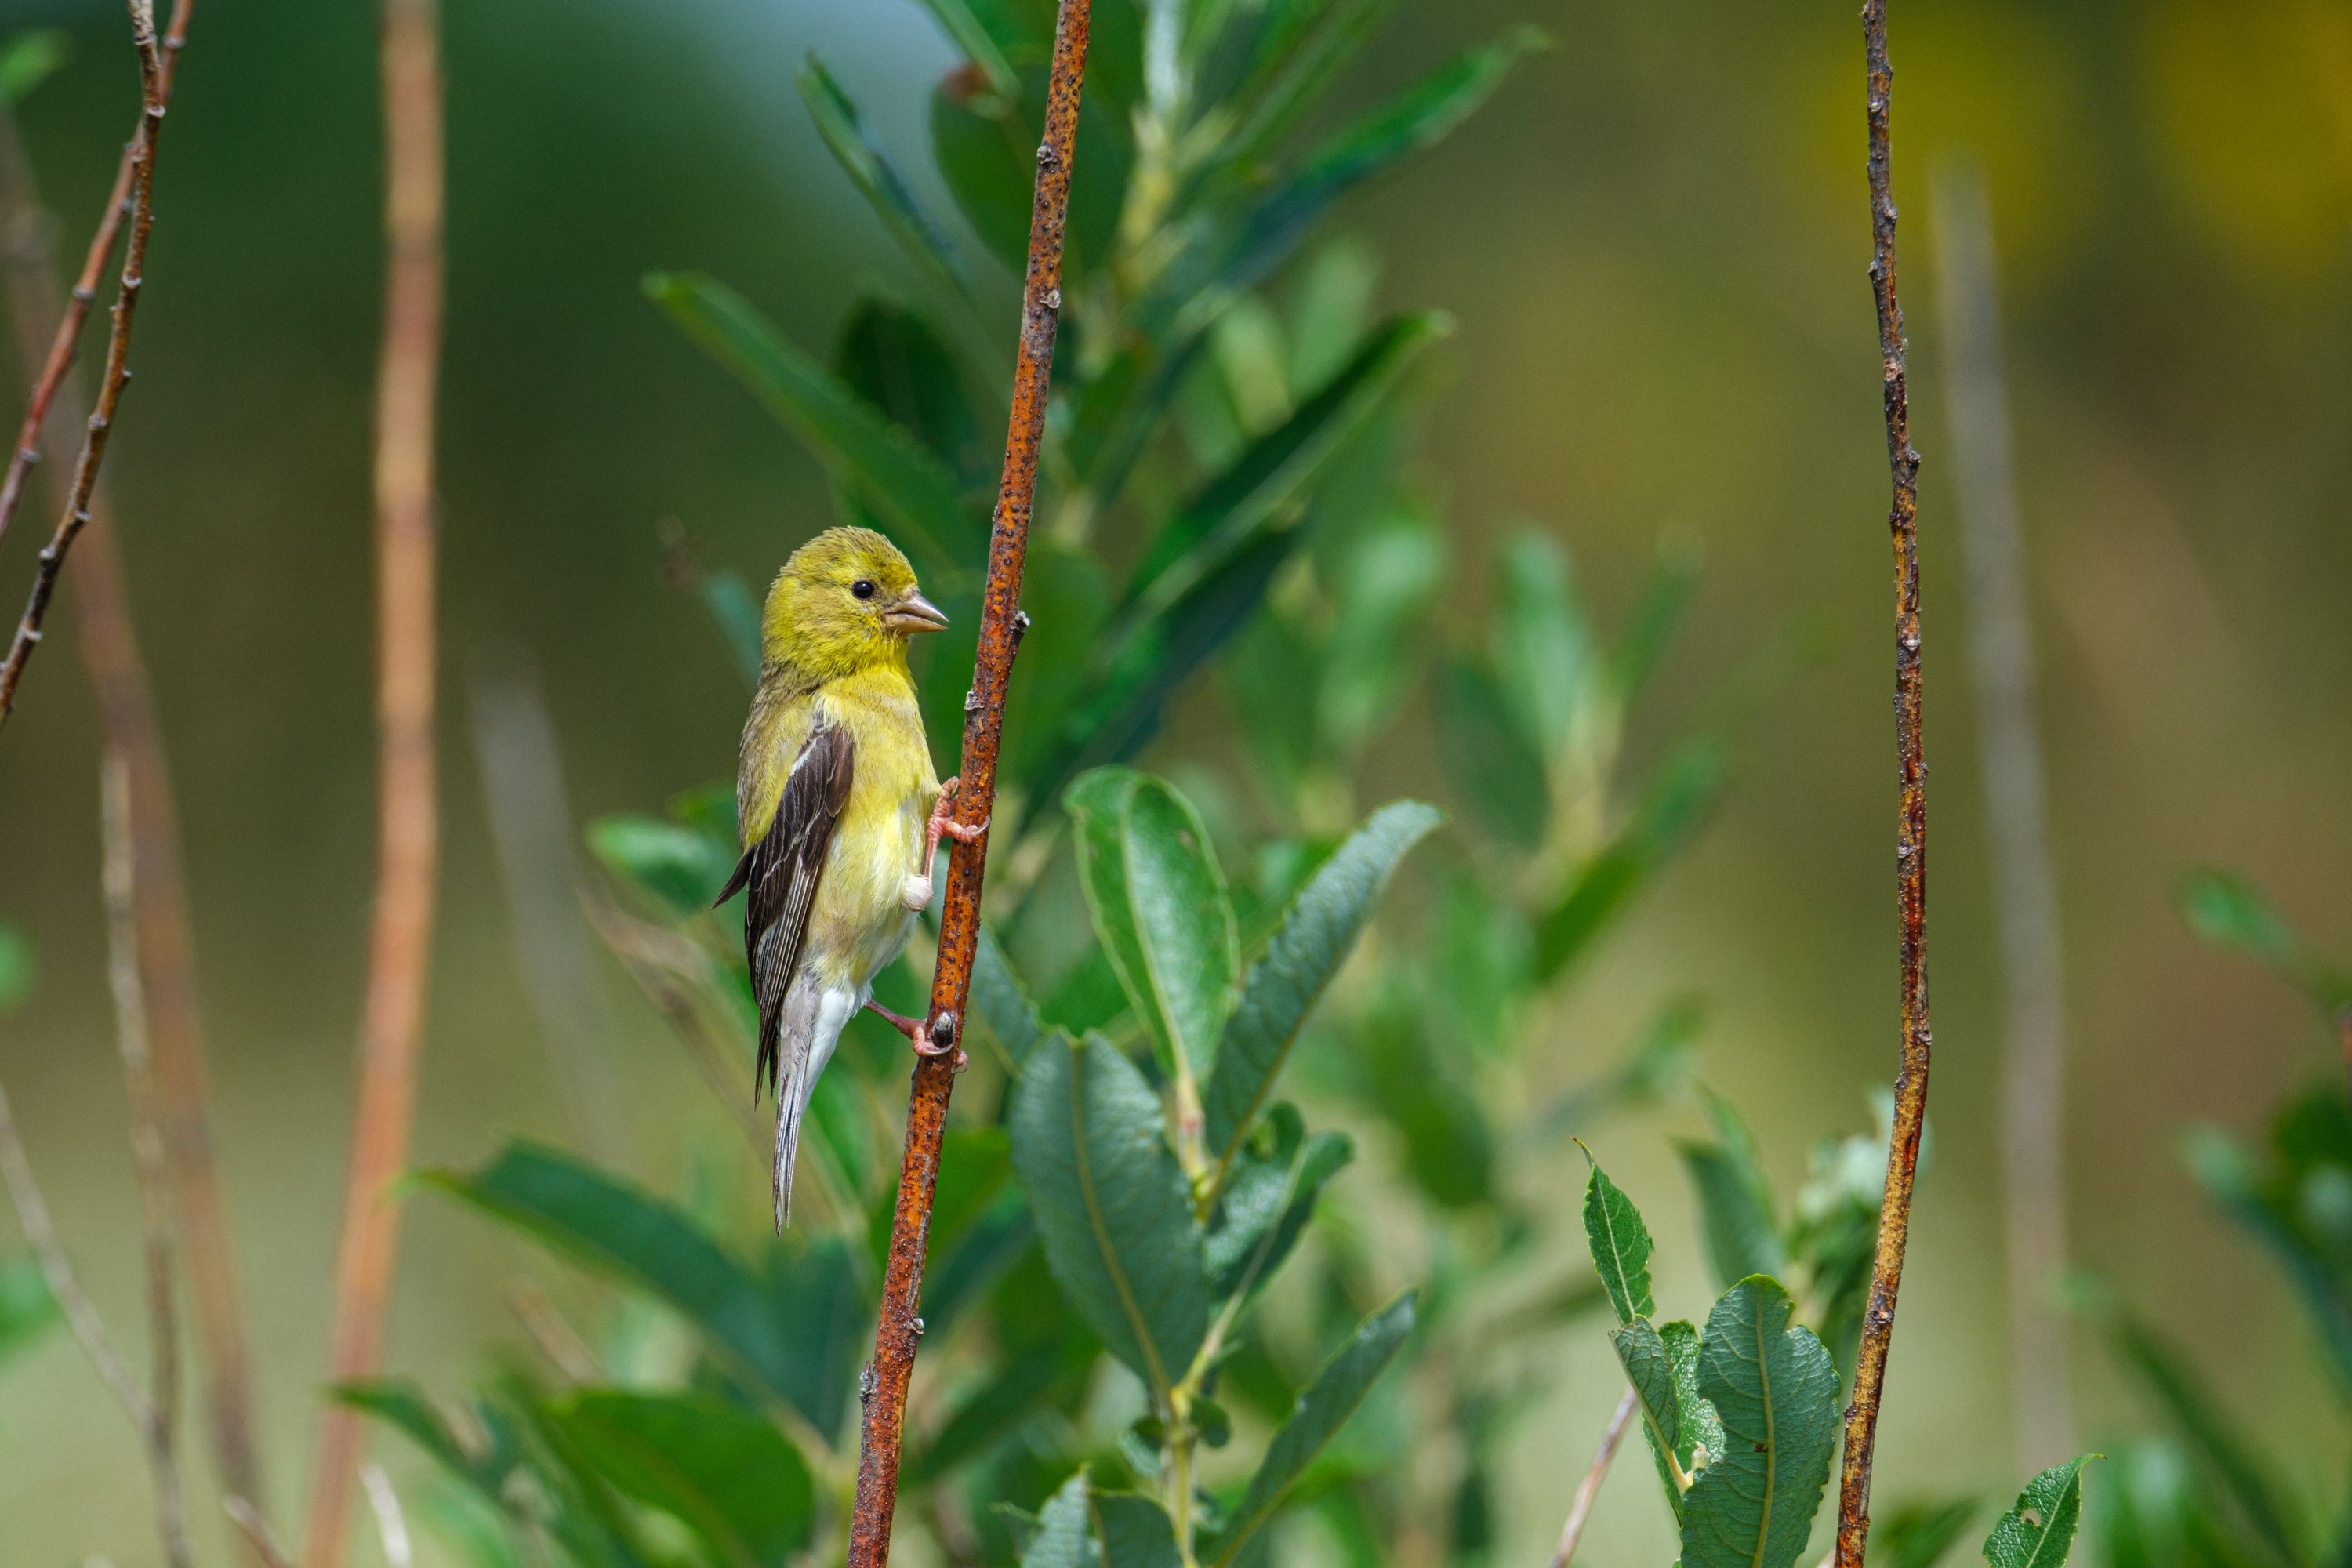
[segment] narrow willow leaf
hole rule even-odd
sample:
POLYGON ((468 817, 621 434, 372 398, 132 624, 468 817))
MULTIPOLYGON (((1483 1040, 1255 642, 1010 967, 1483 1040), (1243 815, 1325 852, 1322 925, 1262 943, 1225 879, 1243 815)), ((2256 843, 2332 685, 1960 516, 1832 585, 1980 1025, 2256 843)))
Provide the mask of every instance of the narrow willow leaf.
POLYGON ((1700 1392, 1699 1374, 1703 1346, 1697 1328, 1685 1321, 1671 1321, 1658 1328, 1672 1370, 1681 1419, 1675 1456, 1686 1473, 1695 1471, 1697 1465, 1723 1452, 1726 1438, 1722 1424, 1712 1404, 1700 1392))
POLYGON ((1169 1068, 1181 1059, 1197 1075, 1207 1072, 1235 1001, 1240 966, 1238 934, 1224 881, 1204 826, 1190 803, 1161 780, 1119 767, 1087 774, 1073 784, 1064 797, 1073 819, 1081 879, 1098 938, 1133 1008, 1150 1032, 1169 1068))
MULTIPOLYGON (((794 1378, 793 1355, 782 1337, 790 1326, 777 1320, 768 1292, 683 1214, 639 1189, 555 1149, 519 1141, 475 1173, 428 1172, 420 1184, 464 1201, 604 1277, 646 1290, 677 1309, 732 1368, 778 1398, 790 1399, 794 1378)), ((803 1408, 813 1422, 824 1413, 803 1408)))
MULTIPOLYGON (((999 99, 963 72, 948 73, 932 93, 929 119, 933 160, 959 208, 988 249, 1018 276, 1024 263, 1036 168, 1035 153, 1043 135, 1048 72, 1041 62, 1016 67, 1020 90, 1013 102, 999 99)), ((1073 158, 1066 257, 1068 273, 1079 278, 1109 252, 1134 156, 1131 118, 1103 100, 1105 82, 1090 68, 1085 84, 1073 158)))
POLYGON ((60 1317, 59 1310, 50 1292, 40 1266, 28 1250, 0 1257, 0 1364, 38 1340, 60 1317))
POLYGON ((814 1486, 801 1455, 771 1423, 714 1394, 593 1389, 573 1393, 549 1406, 549 1415, 562 1426, 598 1477, 632 1500, 668 1515, 686 1526, 721 1561, 744 1568, 767 1568, 808 1544, 814 1520, 814 1486))
POLYGON ((1226 1568, 1280 1508, 1286 1494, 1312 1461, 1338 1434, 1410 1334, 1413 1326, 1414 1297, 1410 1292, 1367 1320, 1323 1366, 1268 1447, 1265 1458, 1204 1562, 1213 1568, 1226 1568))
POLYGON ((682 330, 740 380, 782 424, 793 431, 837 482, 856 496, 911 552, 953 574, 976 568, 985 551, 985 522, 964 507, 952 476, 940 462, 795 345, 734 291, 703 276, 654 274, 646 280, 646 293, 682 330))
POLYGON ((1499 553, 1499 602, 1493 624, 1493 668, 1521 730, 1546 757, 1557 755, 1569 741, 1586 695, 1592 659, 1591 635, 1567 552, 1552 538, 1529 527, 1515 531, 1499 553))
POLYGON ((0 923, 0 1014, 6 1014, 20 1005, 31 992, 36 973, 36 962, 31 943, 18 930, 0 923))
POLYGON ((1136 1493, 1110 1492, 1092 1494, 1091 1506, 1095 1531, 1101 1546, 1104 1568, 1178 1568, 1181 1561, 1170 1520, 1158 1500, 1136 1493))
POLYGON ((1691 1440, 1683 1433, 1682 1405, 1672 1358, 1660 1332, 1644 1318, 1612 1330, 1610 1338, 1642 1413, 1643 1435, 1652 1450, 1667 1501, 1677 1521, 1683 1516, 1683 1493, 1675 1475, 1677 1466, 1686 1477, 1691 1440))
POLYGON ((1794 1305, 1779 1283, 1759 1276, 1742 1281, 1718 1300, 1708 1318, 1699 1367, 1700 1392, 1714 1405, 1725 1430, 1724 1452, 1713 1457, 1685 1498, 1681 1533, 1683 1568, 1790 1568, 1804 1549, 1824 1489, 1836 1432, 1838 1384, 1829 1354, 1808 1330, 1788 1327, 1794 1305))
POLYGON ((1591 1167, 1582 1210, 1584 1226, 1592 1259, 1622 1326, 1651 1316, 1655 1312, 1648 1265, 1653 1250, 1653 1240, 1633 1203, 1594 1163, 1591 1167))
POLYGON ((1675 1145, 1696 1189, 1706 1250, 1720 1289, 1751 1275, 1778 1275, 1786 1272, 1787 1258, 1753 1168, 1738 1153, 1724 1145, 1675 1139, 1675 1145))
POLYGON ((779 1393, 828 1440, 844 1430, 861 1360, 861 1347, 871 1338, 872 1309, 847 1237, 824 1237, 796 1252, 781 1241, 767 1239, 761 1282, 780 1348, 771 1377, 779 1393))
POLYGON ((1222 1200, 1222 1224, 1208 1236, 1207 1252, 1213 1292, 1222 1300, 1244 1289, 1255 1295, 1274 1276, 1303 1232, 1323 1186, 1353 1159, 1353 1143, 1344 1133, 1323 1133, 1295 1141, 1288 1152, 1277 1151, 1276 1158, 1262 1161, 1244 1157, 1227 1182, 1222 1200))
POLYGON ((1098 1561, 1098 1552, 1090 1531, 1087 1479, 1083 1469, 1070 1477, 1046 1504, 1021 1553, 1021 1568, 1092 1568, 1098 1561))
POLYGON ((2252 956, 2300 989, 2328 1015, 2331 1025, 2339 1009, 2352 1005, 2352 978, 2318 953, 2255 885, 2242 878, 2220 871, 2200 870, 2184 879, 2178 896, 2184 917, 2205 940, 2252 956))
POLYGON ((1073 1321, 1066 1335, 1022 1349, 958 1404, 928 1446, 909 1458, 909 1477, 924 1480, 934 1479, 981 1456, 1058 1395, 1081 1394, 1087 1375, 1097 1364, 1102 1349, 1091 1333, 1073 1321))
POLYGON ((1165 1140, 1162 1106, 1132 1064, 1099 1036, 1076 1047, 1058 1036, 1038 1048, 1014 1094, 1011 1120, 1013 1164, 1026 1188, 1050 1268, 1080 1315, 1115 1355, 1143 1377, 1160 1399, 1185 1374, 1206 1333, 1211 1300, 1202 1235, 1193 1213, 1189 1184, 1165 1140))
POLYGON ((651 816, 625 813, 599 817, 589 825, 586 835, 588 847, 599 863, 622 880, 645 889, 675 914, 692 917, 709 910, 713 897, 726 882, 737 858, 724 842, 695 829, 651 816))
POLYGON ((1352 950, 1391 876, 1406 853, 1444 820, 1441 812, 1423 803, 1401 800, 1377 809, 1317 871, 1295 898, 1265 951, 1250 971, 1202 1093, 1206 1146, 1220 1173, 1227 1170, 1261 1107, 1268 1100, 1289 1052, 1320 997, 1352 950))
POLYGON ((1729 773, 1729 759, 1722 740, 1705 734, 1679 746, 1644 793, 1631 819, 1601 852, 1582 867, 1560 900, 1539 922, 1537 963, 1538 979, 1554 980, 1578 956, 1700 825, 1729 773))
POLYGON ((334 1402, 366 1415, 402 1433, 449 1473, 496 1503, 502 1503, 500 1486, 509 1466, 495 1454, 472 1451, 458 1436, 420 1385, 407 1379, 383 1379, 332 1385, 328 1394, 334 1402))
POLYGON ((764 660, 761 603, 745 580, 733 571, 719 570, 701 573, 697 579, 698 594, 746 683, 756 684, 764 660))
POLYGON ((975 511, 989 505, 984 492, 992 477, 984 470, 991 458, 982 424, 966 392, 961 365, 925 313, 871 293, 857 300, 842 328, 835 359, 843 384, 945 466, 958 486, 965 509, 975 511))
POLYGON ((1606 677, 1612 696, 1621 710, 1643 689, 1675 635, 1694 593, 1704 557, 1696 539, 1671 531, 1659 540, 1656 563, 1636 608, 1608 653, 1606 677))
POLYGON ((813 52, 796 78, 801 94, 818 132, 837 162, 908 256, 946 298, 968 311, 975 310, 973 291, 964 267, 944 228, 930 216, 900 170, 866 132, 857 107, 813 52))
POLYGON ((992 30, 988 27, 969 0, 922 0, 953 44, 982 74, 991 93, 1008 106, 1018 97, 1020 83, 992 30))
POLYGON ((1259 50, 1256 79, 1245 87, 1251 106, 1228 140, 1223 154, 1230 163, 1257 157, 1318 98, 1339 70, 1358 52, 1394 5, 1394 0, 1336 0, 1330 5, 1298 4, 1288 6, 1290 26, 1270 29, 1259 50))
POLYGON ((1450 318, 1433 312, 1399 318, 1384 326, 1347 365, 1281 425, 1255 442, 1165 523, 1145 547, 1128 591, 1126 615, 1155 617, 1247 547, 1279 510, 1316 482, 1336 454, 1381 410, 1423 349, 1452 331, 1450 318))
POLYGON ((2084 1455, 2042 1472, 2028 1484, 2011 1511, 1997 1521, 1983 1545, 1983 1556, 1991 1568, 2062 1568, 2068 1556, 2080 1516, 2082 1466, 2093 1456, 2084 1455))
POLYGON ((37 28, 16 34, 0 45, 0 108, 14 108, 64 65, 70 53, 70 37, 59 28, 37 28))
POLYGON ((1451 656, 1441 658, 1434 669, 1435 713, 1444 752, 1443 762, 1456 788, 1469 800, 1490 832, 1514 849, 1533 850, 1544 838, 1550 805, 1544 760, 1532 738, 1522 731, 1495 675, 1482 665, 1464 658, 1451 656))
POLYGON ((989 926, 982 924, 976 950, 971 987, 971 1005, 1004 1047, 1016 1074, 1045 1033, 1027 991, 989 926))

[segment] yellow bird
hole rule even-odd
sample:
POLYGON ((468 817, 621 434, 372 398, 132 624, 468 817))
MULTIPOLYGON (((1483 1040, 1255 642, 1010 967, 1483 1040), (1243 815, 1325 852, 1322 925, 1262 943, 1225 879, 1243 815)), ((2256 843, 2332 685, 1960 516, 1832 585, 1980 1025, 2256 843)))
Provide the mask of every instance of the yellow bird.
POLYGON ((949 820, 957 779, 937 780, 908 665, 908 639, 946 626, 947 617, 921 594, 912 567, 894 543, 872 530, 839 526, 819 534, 791 555, 769 590, 762 618, 763 666, 743 734, 737 791, 743 854, 719 902, 748 889, 743 940, 760 1019, 755 1091, 773 1085, 779 1101, 772 1190, 778 1230, 788 1224, 796 1152, 814 1085, 852 1016, 870 1006, 929 1055, 919 1021, 901 1017, 872 1002, 872 979, 898 955, 932 892, 932 868, 942 835, 970 843, 983 830, 949 820))

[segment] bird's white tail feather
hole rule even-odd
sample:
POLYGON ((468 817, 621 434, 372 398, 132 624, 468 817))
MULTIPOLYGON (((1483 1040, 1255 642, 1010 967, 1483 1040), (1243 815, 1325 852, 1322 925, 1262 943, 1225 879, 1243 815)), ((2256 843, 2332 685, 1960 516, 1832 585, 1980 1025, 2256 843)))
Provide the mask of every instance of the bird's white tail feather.
POLYGON ((822 988, 804 976, 795 980, 780 1018, 782 1075, 778 1091, 778 1120, 772 1177, 775 1225, 779 1234, 789 1224, 798 1148, 815 1081, 830 1060, 844 1027, 863 1004, 863 997, 845 989, 822 988))

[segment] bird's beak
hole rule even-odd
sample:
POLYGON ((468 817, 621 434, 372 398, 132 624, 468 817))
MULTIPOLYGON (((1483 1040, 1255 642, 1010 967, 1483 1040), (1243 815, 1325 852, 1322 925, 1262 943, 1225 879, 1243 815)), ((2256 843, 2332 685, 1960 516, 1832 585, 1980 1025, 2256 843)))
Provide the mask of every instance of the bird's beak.
POLYGON ((920 593, 910 594, 889 611, 885 622, 893 629, 908 636, 945 629, 949 624, 948 617, 920 593))

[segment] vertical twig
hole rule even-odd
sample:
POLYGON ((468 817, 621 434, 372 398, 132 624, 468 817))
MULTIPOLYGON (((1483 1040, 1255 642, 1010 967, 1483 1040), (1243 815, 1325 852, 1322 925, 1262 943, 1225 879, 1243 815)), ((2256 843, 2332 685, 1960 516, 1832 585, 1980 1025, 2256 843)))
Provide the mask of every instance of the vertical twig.
MULTIPOLYGON (((4 536, 20 504, 26 473, 44 456, 42 437, 52 404, 64 387, 100 279, 131 205, 142 138, 136 134, 125 146, 105 210, 94 233, 64 313, 50 331, 47 352, 36 357, 33 345, 42 334, 26 331, 20 339, 21 351, 33 360, 32 384, 26 413, 0 488, 0 538, 4 536)), ((168 102, 194 0, 176 0, 162 44, 161 93, 168 102)), ((66 400, 69 406, 79 401, 68 392, 66 400)), ((146 125, 142 103, 142 132, 146 125)))
POLYGON ((414 1568, 414 1555, 404 1514, 388 1475, 380 1465, 371 1462, 361 1467, 361 1479, 377 1523, 379 1539, 387 1568, 414 1568))
POLYGON ((1575 1495, 1549 1568, 1569 1568, 1601 1485, 1636 1406, 1637 1397, 1633 1390, 1627 1388, 1603 1433, 1601 1441, 1575 1495))
MULTIPOLYGON (((4 664, 0 662, 0 726, 5 726, 25 668, 43 637, 43 624, 68 552, 89 519, 89 507, 129 374, 128 359, 130 337, 142 286, 145 258, 152 225, 152 184, 167 89, 163 49, 156 36, 152 0, 129 0, 142 82, 142 113, 129 155, 129 232, 100 389, 68 500, 56 528, 37 556, 33 586, 4 664)), ((55 367, 58 380, 70 359, 71 342, 62 328, 51 353, 63 346, 67 357, 55 367)), ((19 449, 37 449, 37 423, 33 442, 19 449)))
POLYGON ((919 1292, 940 1154, 974 959, 1006 686, 1025 622, 1019 602, 1061 298, 1059 280, 1082 78, 1088 39, 1090 0, 1060 0, 1032 217, 1022 321, 1004 462, 992 529, 973 682, 967 702, 956 816, 984 829, 975 842, 953 847, 948 877, 927 1027, 929 1041, 945 1054, 919 1058, 916 1067, 873 1360, 862 1378, 861 1451, 848 1559, 850 1568, 883 1568, 887 1562, 900 1460, 904 1409, 921 1331, 919 1292))
MULTIPOLYGON (((182 1249, 205 1375, 208 1424, 216 1462, 226 1489, 249 1500, 263 1495, 259 1461, 253 1437, 253 1374, 222 1184, 213 1146, 209 1089, 176 816, 166 755, 131 613, 104 477, 94 485, 74 574, 79 646, 96 694, 105 746, 121 757, 127 770, 138 959, 146 1000, 165 1145, 178 1205, 182 1249)), ((52 268, 49 226, 13 115, 0 107, 0 247, 5 247, 11 325, 40 403, 54 395, 68 407, 87 401, 70 363, 54 378, 39 344, 57 330, 61 292, 52 268)), ((71 449, 54 420, 39 433, 61 509, 69 502, 71 449)), ((191 5, 179 0, 165 43, 167 81, 191 5)), ((81 310, 89 293, 78 289, 68 310, 81 310)), ((120 205, 110 209, 110 226, 121 217, 120 205)))
POLYGON ((117 1021, 118 1045, 128 1100, 130 1137, 141 1212, 152 1363, 151 1387, 143 1434, 155 1486, 158 1522, 167 1562, 184 1568, 189 1553, 176 1449, 180 1382, 173 1202, 137 950, 136 894, 127 766, 120 754, 108 751, 101 763, 102 886, 109 934, 109 974, 117 1021))
POLYGON ((1972 168, 1941 170, 1936 184, 1937 232, 1959 518, 1967 561, 1971 663, 1977 693, 1990 842, 2006 989, 2001 1119, 2016 1456, 2021 1472, 2032 1474, 2073 1452, 2066 1326, 2047 1298, 2067 1258, 2067 1207, 2063 1135, 2065 1085, 2064 994, 2056 880, 2046 825, 2047 785, 2038 731, 2033 652, 2000 338, 1999 298, 1990 216, 1981 174, 1972 168))
POLYGON ((1863 1568, 1874 1440, 1906 1244, 1913 1189, 1927 1093, 1931 1047, 1927 963, 1926 900, 1927 838, 1916 516, 1917 455, 1909 440, 1905 337, 1897 284, 1895 204, 1891 193, 1890 120, 1892 73, 1887 49, 1885 0, 1865 0, 1863 9, 1867 78, 1868 175, 1873 232, 1872 279, 1882 359, 1884 412, 1892 485, 1890 514, 1895 590, 1895 724, 1898 766, 1897 872, 1901 1006, 1901 1066, 1896 1079, 1887 1173, 1851 1403, 1846 1413, 1835 1561, 1837 1568, 1863 1568))
MULTIPOLYGON (((373 468, 378 576, 379 858, 358 1096, 337 1274, 330 1376, 338 1383, 368 1376, 379 1367, 395 1260, 399 1208, 386 1191, 407 1160, 430 942, 437 845, 434 738, 435 643, 434 430, 443 303, 443 172, 442 98, 435 0, 384 0, 381 26, 386 160, 386 303, 378 379, 373 468)), ((338 1568, 345 1548, 352 1486, 364 1436, 357 1413, 338 1404, 323 1416, 303 1554, 308 1568, 338 1568)))

